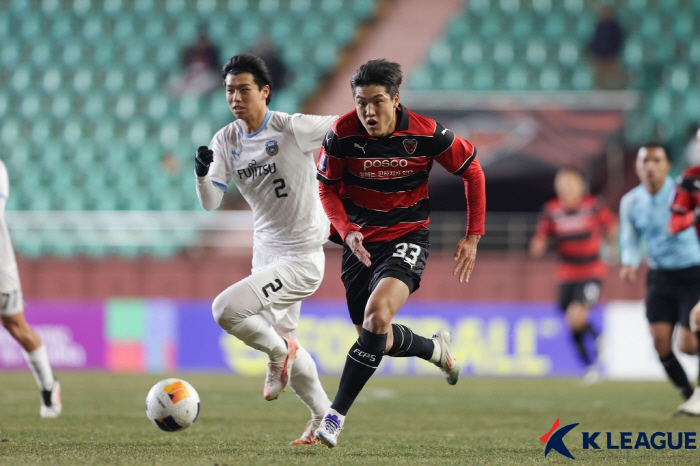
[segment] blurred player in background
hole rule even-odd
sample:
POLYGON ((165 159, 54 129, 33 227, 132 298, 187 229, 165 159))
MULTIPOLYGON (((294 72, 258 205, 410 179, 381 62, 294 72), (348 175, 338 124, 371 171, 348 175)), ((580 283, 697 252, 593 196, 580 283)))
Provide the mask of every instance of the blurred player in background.
POLYGON ((468 281, 475 260, 477 245, 484 231, 485 197, 484 177, 472 144, 430 119, 411 112, 399 104, 399 89, 402 79, 401 65, 383 60, 372 60, 361 66, 350 81, 356 108, 339 118, 325 137, 318 167, 322 203, 333 227, 331 239, 344 246, 341 277, 345 286, 349 313, 360 336, 348 354, 335 399, 315 435, 330 448, 335 446, 346 415, 357 396, 378 367, 384 354, 394 357, 418 357, 440 366, 449 384, 457 384, 459 368, 450 354, 451 334, 441 328, 430 338, 419 336, 403 325, 391 323, 392 318, 419 285, 429 250, 429 217, 428 176, 434 160, 464 179, 468 210, 468 221, 465 237, 460 240, 454 257, 460 282, 468 281))
POLYGON ((599 378, 599 369, 593 356, 589 354, 585 341, 588 336, 594 340, 598 339, 598 333, 591 325, 588 319, 589 311, 599 298, 601 282, 607 275, 607 267, 600 257, 601 247, 604 236, 607 241, 609 251, 614 254, 617 236, 617 221, 603 199, 586 193, 586 184, 582 174, 576 168, 562 168, 557 172, 554 182, 554 189, 557 197, 547 202, 544 206, 529 248, 531 258, 541 258, 546 252, 550 238, 555 240, 561 263, 557 270, 557 277, 560 282, 558 302, 560 309, 564 312, 580 357, 586 367, 584 383, 589 384, 596 382, 599 378))
POLYGON ((196 189, 202 206, 209 211, 219 206, 229 183, 232 179, 253 210, 254 226, 253 270, 250 276, 226 289, 215 299, 212 306, 214 318, 223 329, 249 346, 267 353, 270 359, 264 386, 264 399, 275 400, 288 383, 313 414, 301 438, 291 444, 315 444, 313 434, 330 402, 319 381, 315 363, 308 352, 295 341, 302 299, 312 294, 319 286, 323 277, 325 258, 322 246, 328 237, 329 225, 320 202, 315 174, 314 150, 318 147, 331 124, 338 117, 289 114, 268 110, 273 84, 265 63, 253 54, 238 54, 225 64, 222 71, 229 108, 237 119, 215 134, 209 147, 198 147, 195 159, 196 189))
MULTIPOLYGON (((700 164, 687 169, 682 175, 674 193, 671 209, 671 221, 669 227, 672 234, 678 234, 694 225, 698 236, 700 236, 700 164)), ((700 415, 700 375, 698 385, 689 399, 678 407, 680 411, 694 415, 700 415)), ((692 309, 689 321, 691 331, 695 333, 698 342, 700 342, 700 302, 692 309)), ((696 133, 696 150, 700 156, 700 129, 696 133)), ((697 350, 700 362, 700 345, 697 350)))
POLYGON ((636 171, 642 183, 623 196, 620 206, 621 279, 631 282, 636 279, 636 270, 641 260, 640 243, 643 239, 647 248, 649 270, 647 276, 646 311, 654 346, 667 374, 686 400, 694 394, 685 372, 672 350, 672 337, 676 323, 680 324, 677 335, 680 351, 691 355, 697 352, 697 339, 690 329, 690 311, 700 299, 700 246, 696 232, 691 227, 672 235, 669 229, 671 212, 668 206, 676 184, 668 175, 671 168, 671 162, 665 148, 659 144, 651 143, 639 148, 636 163, 636 171))
POLYGON ((60 392, 60 383, 54 378, 46 348, 40 337, 30 326, 24 317, 24 304, 18 270, 5 218, 5 208, 9 193, 9 180, 5 164, 0 160, 0 317, 3 325, 17 342, 21 345, 23 353, 41 392, 40 416, 44 418, 54 418, 60 415, 62 408, 60 392))

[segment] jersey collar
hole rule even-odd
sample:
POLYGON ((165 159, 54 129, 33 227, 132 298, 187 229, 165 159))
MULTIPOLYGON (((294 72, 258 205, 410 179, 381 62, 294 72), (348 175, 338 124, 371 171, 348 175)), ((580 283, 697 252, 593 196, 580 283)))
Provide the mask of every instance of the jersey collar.
POLYGON ((239 123, 241 130, 242 135, 246 138, 250 138, 254 137, 264 130, 267 124, 269 119, 271 116, 271 112, 272 111, 268 110, 261 125, 259 129, 252 133, 248 134, 245 133, 243 129, 242 123, 239 123))

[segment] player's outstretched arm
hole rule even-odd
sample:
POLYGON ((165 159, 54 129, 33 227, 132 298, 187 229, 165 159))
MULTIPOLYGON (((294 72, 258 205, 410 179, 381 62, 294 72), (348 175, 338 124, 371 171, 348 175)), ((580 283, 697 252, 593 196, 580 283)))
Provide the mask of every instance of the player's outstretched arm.
POLYGON ((213 151, 206 146, 200 146, 196 152, 194 161, 195 163, 196 187, 197 194, 201 204, 204 209, 210 211, 216 209, 220 204, 224 194, 223 190, 212 183, 208 176, 209 170, 214 158, 213 151))
POLYGON ((696 185, 697 178, 693 177, 683 177, 675 188, 672 198, 671 211, 671 217, 669 225, 670 232, 675 235, 695 224, 700 223, 700 209, 695 200, 693 194, 698 192, 698 188, 696 185))
POLYGON ((460 240, 457 246, 454 257, 456 264, 452 274, 459 277, 459 282, 468 282, 475 263, 478 242, 480 241, 481 235, 467 235, 460 240))
POLYGON ((350 231, 345 238, 345 243, 349 246, 351 250, 361 263, 368 267, 372 266, 371 265, 370 254, 364 247, 362 243, 363 239, 363 235, 358 231, 350 231))

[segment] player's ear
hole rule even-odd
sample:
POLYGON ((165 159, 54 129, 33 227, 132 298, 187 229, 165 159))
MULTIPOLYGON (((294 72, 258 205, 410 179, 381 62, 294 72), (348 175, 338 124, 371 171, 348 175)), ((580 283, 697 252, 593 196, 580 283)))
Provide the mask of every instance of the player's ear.
POLYGON ((264 99, 268 99, 267 98, 270 94, 270 86, 266 84, 262 89, 262 92, 264 99))
POLYGON ((393 98, 393 105, 394 109, 397 109, 399 104, 399 95, 400 94, 396 93, 393 98))

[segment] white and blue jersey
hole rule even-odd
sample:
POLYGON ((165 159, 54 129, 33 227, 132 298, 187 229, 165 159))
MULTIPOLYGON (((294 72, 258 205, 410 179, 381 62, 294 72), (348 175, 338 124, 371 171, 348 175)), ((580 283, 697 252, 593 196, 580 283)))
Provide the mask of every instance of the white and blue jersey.
POLYGON ((330 224, 321 205, 315 173, 314 151, 320 148, 322 141, 336 116, 319 116, 268 111, 260 128, 252 134, 246 134, 240 121, 234 121, 217 132, 209 146, 213 153, 213 161, 207 175, 197 179, 197 191, 203 207, 209 211, 217 207, 230 182, 234 182, 242 195, 252 208, 254 220, 254 248, 268 254, 303 253, 318 250, 328 237, 330 224))
POLYGON ((677 270, 700 265, 700 244, 695 230, 692 226, 676 235, 671 234, 669 227, 671 213, 670 206, 671 198, 675 185, 671 178, 667 177, 660 191, 652 196, 642 184, 636 187, 623 196, 620 205, 620 237, 621 259, 623 265, 636 267, 640 264, 641 258, 640 246, 642 239, 646 245, 648 266, 653 269, 666 270, 677 270))

